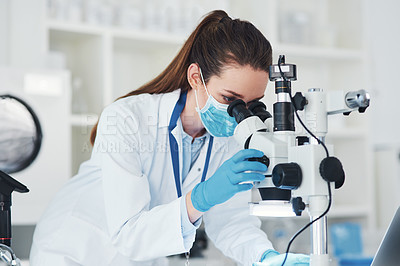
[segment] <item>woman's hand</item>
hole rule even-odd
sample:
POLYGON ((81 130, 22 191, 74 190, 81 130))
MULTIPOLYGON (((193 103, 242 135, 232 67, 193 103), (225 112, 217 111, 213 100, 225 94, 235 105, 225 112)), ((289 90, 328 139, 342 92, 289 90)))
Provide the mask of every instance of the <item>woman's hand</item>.
MULTIPOLYGON (((265 252, 262 257, 261 262, 262 263, 254 263, 253 266, 282 266, 286 256, 286 254, 281 254, 278 252, 274 250, 270 249, 265 252)), ((300 254, 288 253, 288 255, 284 264, 284 266, 308 266, 310 262, 310 258, 308 255, 300 254)))
POLYGON ((203 214, 203 212, 201 212, 195 209, 192 203, 191 198, 192 191, 190 191, 190 192, 186 194, 186 204, 188 216, 191 223, 195 223, 203 214))
POLYGON ((253 149, 246 149, 238 152, 234 156, 223 163, 213 176, 212 176, 207 180, 196 185, 194 189, 186 195, 186 200, 189 217, 192 222, 197 220, 203 213, 215 205, 225 202, 239 192, 251 189, 253 185, 252 183, 242 183, 245 182, 261 181, 266 177, 262 174, 252 172, 250 173, 246 171, 266 172, 268 166, 256 161, 248 161, 247 159, 255 157, 263 157, 263 152, 253 149))

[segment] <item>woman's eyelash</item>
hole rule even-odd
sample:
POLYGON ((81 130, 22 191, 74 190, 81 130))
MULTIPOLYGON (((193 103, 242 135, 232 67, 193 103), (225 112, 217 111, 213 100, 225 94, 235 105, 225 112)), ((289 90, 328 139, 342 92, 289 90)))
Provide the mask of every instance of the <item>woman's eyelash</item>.
POLYGON ((228 102, 234 101, 235 99, 236 98, 232 97, 223 96, 224 100, 226 100, 228 102))

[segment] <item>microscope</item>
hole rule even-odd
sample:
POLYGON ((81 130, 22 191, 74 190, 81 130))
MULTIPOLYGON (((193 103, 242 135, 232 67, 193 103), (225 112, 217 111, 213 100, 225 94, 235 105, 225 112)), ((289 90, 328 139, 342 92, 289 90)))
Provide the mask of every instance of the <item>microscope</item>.
POLYGON ((11 218, 12 192, 26 193, 30 191, 27 187, 13 178, 11 174, 24 170, 35 160, 40 150, 42 138, 42 130, 38 118, 31 107, 24 101, 18 97, 8 94, 0 95, 0 119, 1 123, 0 134, 0 227, 0 265, 11 265, 20 266, 20 261, 16 256, 12 249, 12 227, 11 218))
POLYGON ((370 102, 370 96, 366 91, 362 90, 345 93, 341 91, 326 93, 321 89, 317 88, 310 89, 304 95, 298 92, 292 97, 291 82, 297 80, 296 64, 285 64, 285 56, 281 55, 277 64, 269 67, 269 79, 275 83, 275 92, 277 99, 273 106, 273 116, 266 110, 266 106, 261 102, 252 103, 248 108, 242 100, 236 100, 229 105, 228 112, 238 123, 234 133, 234 138, 245 149, 252 148, 264 151, 264 156, 260 158, 250 158, 266 164, 268 168, 263 181, 255 183, 255 187, 259 189, 262 201, 255 203, 250 203, 250 213, 259 216, 283 216, 288 213, 299 216, 307 209, 311 222, 296 234, 289 243, 287 252, 289 252, 290 245, 294 238, 311 225, 311 243, 310 265, 329 266, 329 260, 327 244, 327 214, 331 206, 332 200, 332 191, 341 187, 345 180, 345 172, 339 159, 333 156, 333 147, 324 143, 328 128, 328 115, 339 114, 349 115, 353 111, 365 112, 370 102), (295 116, 306 131, 306 136, 295 135, 295 116), (299 118, 298 111, 304 111, 304 122, 299 118))
POLYGON ((12 177, 0 170, 0 262, 2 261, 6 263, 6 265, 20 266, 20 260, 16 256, 11 247, 11 196, 12 192, 16 191, 22 193, 30 192, 26 186, 12 178, 12 177))

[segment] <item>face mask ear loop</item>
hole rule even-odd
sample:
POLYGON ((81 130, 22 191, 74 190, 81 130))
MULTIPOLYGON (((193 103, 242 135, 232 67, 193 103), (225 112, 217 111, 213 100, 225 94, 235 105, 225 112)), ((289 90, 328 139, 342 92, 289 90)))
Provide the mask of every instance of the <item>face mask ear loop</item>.
POLYGON ((199 110, 200 110, 199 103, 198 102, 197 89, 194 89, 196 104, 196 109, 199 110))
POLYGON ((208 96, 209 98, 210 95, 207 88, 206 89, 206 84, 203 77, 202 72, 200 67, 199 67, 201 79, 203 84, 204 84, 205 89, 208 96))

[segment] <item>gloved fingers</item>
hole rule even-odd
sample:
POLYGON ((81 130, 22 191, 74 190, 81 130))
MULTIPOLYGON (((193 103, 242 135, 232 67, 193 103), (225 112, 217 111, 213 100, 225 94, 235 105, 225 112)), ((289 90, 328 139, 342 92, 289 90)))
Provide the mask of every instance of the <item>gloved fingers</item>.
POLYGON ((245 183, 243 184, 239 184, 235 186, 236 192, 240 192, 250 190, 253 186, 253 184, 249 183, 245 183))
MULTIPOLYGON (((289 253, 285 262, 285 265, 289 265, 302 266, 309 265, 310 260, 308 255, 301 254, 297 254, 289 253)), ((281 254, 276 256, 269 258, 262 262, 266 265, 273 266, 281 266, 284 260, 285 256, 285 254, 281 254)))
POLYGON ((265 179, 265 177, 263 174, 255 173, 238 173, 240 174, 232 175, 232 177, 230 179, 231 183, 234 184, 238 184, 242 182, 257 181, 261 181, 265 179))
POLYGON ((289 253, 289 256, 287 257, 291 257, 291 258, 295 264, 296 265, 309 265, 310 261, 310 257, 308 255, 302 254, 295 254, 289 253))
POLYGON ((231 166, 234 173, 238 173, 246 171, 256 171, 263 172, 267 171, 267 166, 264 164, 260 162, 254 161, 242 161, 237 163, 236 163, 231 166))
POLYGON ((231 159, 234 163, 237 163, 253 157, 261 157, 265 154, 263 152, 255 149, 243 149, 245 150, 241 150, 234 155, 231 159))

